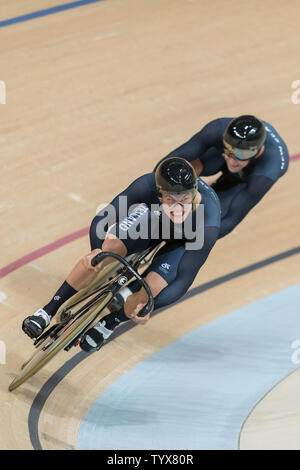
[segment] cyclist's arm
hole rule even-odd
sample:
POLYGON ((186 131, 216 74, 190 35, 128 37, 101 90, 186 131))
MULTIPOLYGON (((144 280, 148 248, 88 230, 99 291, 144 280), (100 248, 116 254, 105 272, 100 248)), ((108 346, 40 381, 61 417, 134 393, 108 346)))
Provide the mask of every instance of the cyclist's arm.
POLYGON ((192 284, 199 270, 205 262, 218 237, 219 229, 218 227, 206 227, 204 233, 204 244, 201 250, 187 250, 183 256, 179 264, 176 279, 172 282, 164 289, 160 293, 154 300, 154 305, 155 309, 174 303, 184 295, 192 284))
POLYGON ((274 181, 267 177, 255 175, 249 181, 246 187, 242 185, 241 191, 237 193, 233 199, 226 215, 221 221, 221 227, 219 237, 220 239, 232 231, 244 218, 248 213, 263 197, 267 193, 274 183, 274 181))
POLYGON ((188 141, 174 150, 165 157, 158 162, 154 169, 154 172, 158 165, 164 160, 171 157, 182 157, 189 161, 195 169, 198 176, 200 175, 203 169, 203 164, 201 160, 201 156, 211 147, 213 147, 216 140, 216 136, 220 133, 220 120, 218 119, 210 122, 206 125, 188 141))

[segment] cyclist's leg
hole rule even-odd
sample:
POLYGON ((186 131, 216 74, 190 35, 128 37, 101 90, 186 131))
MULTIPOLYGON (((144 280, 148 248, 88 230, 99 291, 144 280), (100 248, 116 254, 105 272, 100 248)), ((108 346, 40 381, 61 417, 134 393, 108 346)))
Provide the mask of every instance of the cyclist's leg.
MULTIPOLYGON (((148 248, 157 244, 158 240, 151 238, 151 234, 155 232, 154 227, 160 220, 156 217, 151 217, 151 213, 146 205, 146 210, 141 212, 140 216, 134 219, 129 217, 120 223, 116 225, 110 233, 122 240, 126 246, 128 254, 140 252, 148 248), (143 226, 143 221, 146 224, 143 226)), ((119 325, 121 322, 129 320, 125 313, 123 306, 119 311, 109 314, 102 319, 92 328, 85 333, 81 340, 81 348, 86 351, 92 351, 100 348, 105 341, 112 333, 115 327, 119 325)), ((136 314, 148 300, 144 292, 139 289, 140 292, 136 294, 134 299, 136 314)), ((157 295, 159 291, 165 287, 165 284, 161 285, 161 281, 157 275, 153 274, 150 280, 154 294, 157 295)))
POLYGON ((91 265, 91 261, 96 255, 102 251, 109 251, 124 257, 128 254, 126 246, 123 241, 112 235, 108 234, 108 237, 104 241, 101 249, 95 249, 80 259, 65 280, 77 291, 78 291, 88 286, 95 278, 101 270, 111 262, 114 260, 107 258, 100 263, 94 267, 91 265))
MULTIPOLYGON (((132 215, 127 217, 111 227, 110 228, 104 240, 98 239, 98 246, 96 246, 96 238, 91 239, 92 251, 80 259, 66 279, 66 282, 77 292, 89 286, 102 270, 106 266, 114 260, 110 258, 106 258, 94 268, 91 264, 91 260, 101 251, 111 252, 119 255, 123 257, 144 250, 154 243, 150 236, 151 230, 151 213, 146 205, 141 204, 131 213, 132 215), (142 237, 136 237, 141 233, 145 235, 142 237)), ((96 228, 93 229, 96 233, 96 228)))
MULTIPOLYGON (((102 251, 112 252, 123 257, 144 250, 152 243, 150 235, 151 214, 149 209, 146 205, 141 204, 127 217, 111 227, 103 242, 99 238, 97 247, 97 237, 91 237, 92 251, 80 260, 67 278, 67 282, 78 291, 90 284, 102 269, 113 261, 113 259, 107 258, 100 263, 96 267, 91 266, 91 259, 97 254, 102 251)), ((97 228, 94 226, 93 233, 97 233, 97 228)))
POLYGON ((104 241, 101 249, 94 250, 79 260, 73 269, 51 299, 44 307, 37 310, 33 315, 26 317, 22 324, 22 328, 26 334, 32 338, 40 336, 43 332, 62 305, 79 291, 89 285, 96 277, 101 269, 112 261, 107 258, 99 265, 94 268, 91 264, 91 259, 98 253, 102 251, 110 251, 125 257, 127 250, 123 242, 115 237, 111 237, 104 241))
POLYGON ((97 277, 99 272, 108 264, 112 261, 108 258, 94 268, 91 264, 91 259, 98 253, 102 251, 109 251, 124 256, 139 251, 141 251, 148 247, 151 242, 150 237, 146 236, 137 240, 131 238, 131 234, 135 234, 138 228, 143 224, 147 227, 151 226, 148 221, 150 218, 150 210, 145 206, 147 210, 141 210, 137 212, 138 216, 133 218, 128 226, 128 221, 122 222, 113 226, 104 241, 99 240, 99 248, 92 249, 92 251, 79 260, 64 282, 51 299, 44 307, 25 319, 22 326, 23 330, 32 338, 39 336, 48 325, 53 317, 61 306, 78 292, 88 286, 97 277))

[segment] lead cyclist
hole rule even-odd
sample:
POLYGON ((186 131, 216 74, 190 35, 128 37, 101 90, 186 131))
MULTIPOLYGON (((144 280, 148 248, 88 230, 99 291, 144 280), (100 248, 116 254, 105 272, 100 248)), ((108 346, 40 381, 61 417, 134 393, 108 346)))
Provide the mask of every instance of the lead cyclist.
MULTIPOLYGON (((90 263, 94 256, 102 251, 111 252, 124 257, 155 245, 160 241, 165 241, 164 247, 160 249, 143 275, 151 290, 154 300, 154 310, 172 304, 182 298, 192 284, 198 272, 205 262, 219 236, 220 226, 220 204, 215 191, 196 175, 194 168, 185 158, 176 156, 165 159, 158 166, 155 172, 148 173, 138 178, 123 191, 114 198, 112 202, 98 213, 92 221, 90 228, 90 239, 91 251, 80 259, 49 302, 23 321, 22 328, 26 334, 33 338, 40 336, 63 304, 80 290, 88 286, 98 274, 111 260, 107 258, 94 268, 90 263), (126 206, 124 215, 124 201, 126 206)), ((144 324, 149 320, 150 314, 143 318, 137 315, 147 302, 148 298, 145 290, 138 281, 132 281, 123 291, 123 300, 113 312, 109 313, 83 335, 80 345, 84 351, 93 352, 101 347, 120 323, 130 320, 138 324, 144 324)))

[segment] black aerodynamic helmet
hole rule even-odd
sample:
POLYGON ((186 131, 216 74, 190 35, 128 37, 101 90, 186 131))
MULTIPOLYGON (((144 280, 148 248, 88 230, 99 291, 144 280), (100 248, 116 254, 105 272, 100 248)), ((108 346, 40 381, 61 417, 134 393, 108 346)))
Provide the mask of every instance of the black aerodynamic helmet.
POLYGON ((155 172, 155 177, 156 185, 159 197, 162 197, 163 194, 179 194, 192 193, 193 200, 198 192, 197 183, 197 176, 195 171, 191 164, 188 161, 181 157, 170 157, 160 163, 155 172))
POLYGON ((223 135, 223 141, 225 148, 229 154, 240 160, 246 160, 255 157, 264 144, 266 136, 266 131, 263 122, 251 115, 242 115, 232 120, 227 126, 223 135))

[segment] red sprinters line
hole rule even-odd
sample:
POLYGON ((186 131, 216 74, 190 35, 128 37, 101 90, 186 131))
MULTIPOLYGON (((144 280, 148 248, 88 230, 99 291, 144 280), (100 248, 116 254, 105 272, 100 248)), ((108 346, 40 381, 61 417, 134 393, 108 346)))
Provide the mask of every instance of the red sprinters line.
POLYGON ((40 257, 49 253, 71 242, 88 234, 89 232, 89 226, 82 229, 59 239, 24 256, 6 266, 0 270, 0 279, 6 276, 10 273, 40 257))
MULTIPOLYGON (((84 228, 66 236, 61 238, 56 241, 51 243, 28 254, 24 256, 4 267, 0 269, 0 279, 6 276, 10 273, 18 269, 26 264, 63 246, 77 239, 87 235, 89 232, 89 226, 84 228)), ((294 161, 300 159, 300 154, 297 154, 290 157, 290 161, 294 161)))

